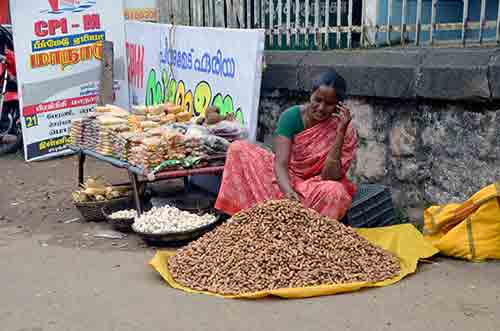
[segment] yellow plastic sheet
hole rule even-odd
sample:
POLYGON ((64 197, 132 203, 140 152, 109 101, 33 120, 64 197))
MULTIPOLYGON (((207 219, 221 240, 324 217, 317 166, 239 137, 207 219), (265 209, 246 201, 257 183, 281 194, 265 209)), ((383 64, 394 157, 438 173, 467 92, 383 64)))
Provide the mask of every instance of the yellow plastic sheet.
POLYGON ((304 298, 335 294, 356 291, 368 287, 378 287, 387 286, 396 283, 406 276, 416 271, 417 266, 419 259, 429 258, 439 251, 427 242, 426 242, 420 232, 412 225, 408 224, 389 227, 370 229, 356 229, 357 232, 372 243, 385 249, 398 256, 401 266, 401 272, 397 277, 381 282, 362 282, 346 284, 327 285, 299 288, 290 288, 244 294, 235 296, 221 295, 216 293, 196 291, 183 286, 177 283, 173 278, 168 268, 168 259, 173 256, 176 252, 162 251, 158 251, 154 257, 150 262, 150 266, 158 272, 171 287, 191 293, 205 294, 227 298, 256 299, 272 296, 291 299, 294 298, 304 298))
POLYGON ((441 206, 433 206, 427 209, 424 214, 424 230, 425 238, 437 248, 444 255, 477 262, 489 259, 500 259, 500 183, 486 187, 475 194, 468 200, 461 204, 452 204, 441 206))

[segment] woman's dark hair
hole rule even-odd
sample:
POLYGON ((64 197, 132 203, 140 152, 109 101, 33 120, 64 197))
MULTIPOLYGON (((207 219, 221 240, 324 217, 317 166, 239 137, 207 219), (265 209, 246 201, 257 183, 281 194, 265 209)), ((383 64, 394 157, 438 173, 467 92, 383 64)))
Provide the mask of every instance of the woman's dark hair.
POLYGON ((346 97, 346 83, 343 77, 338 74, 334 69, 329 69, 322 73, 313 80, 312 87, 312 91, 313 93, 318 89, 323 86, 323 87, 327 87, 334 88, 336 91, 338 101, 344 101, 346 97))

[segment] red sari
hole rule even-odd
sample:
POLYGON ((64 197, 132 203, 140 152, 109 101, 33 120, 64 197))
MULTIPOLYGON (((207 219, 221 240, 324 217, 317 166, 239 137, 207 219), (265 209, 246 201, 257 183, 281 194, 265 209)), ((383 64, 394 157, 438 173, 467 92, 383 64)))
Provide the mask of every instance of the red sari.
MULTIPOLYGON (((304 197, 304 205, 317 211, 324 215, 334 219, 342 219, 352 204, 352 196, 357 188, 347 180, 346 174, 354 157, 357 146, 357 135, 350 123, 346 131, 341 153, 342 180, 338 181, 330 181, 322 180, 320 174, 324 166, 327 156, 335 141, 339 118, 332 118, 302 132, 293 138, 289 166, 289 176, 292 187, 304 197)), ((285 196, 279 188, 274 171, 275 156, 264 149, 246 142, 239 141, 233 143, 229 148, 221 188, 216 203, 216 208, 230 215, 251 207, 266 200, 281 199, 285 196)))

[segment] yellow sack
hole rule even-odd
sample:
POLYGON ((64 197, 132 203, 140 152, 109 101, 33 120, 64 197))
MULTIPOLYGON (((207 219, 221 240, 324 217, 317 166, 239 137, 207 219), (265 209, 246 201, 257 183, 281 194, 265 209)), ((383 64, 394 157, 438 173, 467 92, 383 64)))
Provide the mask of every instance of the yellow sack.
POLYGON ((424 214, 424 235, 442 254, 472 261, 483 261, 487 259, 500 259, 500 182, 483 189, 462 204, 451 204, 443 206, 434 206, 427 209, 424 214))
POLYGON ((370 282, 362 282, 346 284, 325 285, 301 288, 291 288, 257 292, 244 294, 235 296, 222 295, 214 293, 197 291, 185 287, 177 283, 173 278, 168 268, 168 259, 176 254, 175 252, 163 251, 158 251, 155 256, 150 262, 150 266, 158 272, 171 287, 191 293, 206 294, 225 298, 256 299, 263 298, 269 296, 275 296, 285 298, 304 298, 350 292, 356 291, 362 288, 369 287, 380 287, 394 284, 406 276, 415 272, 419 260, 431 257, 439 252, 434 247, 425 241, 422 235, 413 225, 406 224, 382 228, 366 229, 356 229, 357 233, 365 238, 372 243, 393 253, 399 258, 401 266, 401 271, 399 275, 391 279, 376 283, 370 282))

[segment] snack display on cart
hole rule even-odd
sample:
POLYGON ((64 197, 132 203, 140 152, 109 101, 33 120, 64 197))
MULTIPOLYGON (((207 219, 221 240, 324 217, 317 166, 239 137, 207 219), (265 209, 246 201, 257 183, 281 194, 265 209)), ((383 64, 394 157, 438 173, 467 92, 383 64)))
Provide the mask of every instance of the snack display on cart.
POLYGON ((72 143, 75 147, 86 149, 108 157, 112 157, 144 170, 145 173, 153 174, 165 169, 174 170, 203 167, 213 165, 223 165, 228 147, 230 142, 244 136, 244 132, 239 123, 228 121, 217 122, 211 121, 212 125, 198 125, 193 123, 192 114, 183 111, 181 107, 170 104, 149 107, 143 106, 134 106, 130 112, 112 105, 97 108, 95 113, 72 122, 70 136, 72 143))

